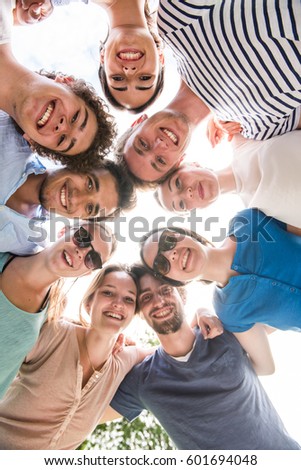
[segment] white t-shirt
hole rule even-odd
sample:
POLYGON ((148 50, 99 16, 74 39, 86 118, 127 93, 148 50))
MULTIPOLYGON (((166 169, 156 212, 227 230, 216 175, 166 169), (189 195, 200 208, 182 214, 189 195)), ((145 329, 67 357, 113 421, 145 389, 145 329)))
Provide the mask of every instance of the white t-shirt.
POLYGON ((13 16, 12 11, 15 7, 16 4, 16 0, 1 0, 0 5, 0 44, 5 44, 10 42, 11 40, 12 29, 13 23, 13 16))
POLYGON ((288 224, 301 228, 301 210, 300 206, 301 192, 301 131, 297 130, 263 141, 248 140, 236 135, 233 141, 233 158, 232 167, 236 183, 237 192, 247 207, 254 207, 258 208, 268 215, 278 219, 288 224))

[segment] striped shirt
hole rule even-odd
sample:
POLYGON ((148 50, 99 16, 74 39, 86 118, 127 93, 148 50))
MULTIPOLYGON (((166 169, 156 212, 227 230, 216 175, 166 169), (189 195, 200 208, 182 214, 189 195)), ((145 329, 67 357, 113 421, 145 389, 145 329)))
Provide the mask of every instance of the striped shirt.
POLYGON ((242 126, 242 134, 247 138, 262 140, 296 129, 300 118, 301 90, 301 0, 200 0, 160 0, 158 15, 158 25, 160 34, 173 51, 181 77, 197 96, 222 120, 240 122, 242 126))

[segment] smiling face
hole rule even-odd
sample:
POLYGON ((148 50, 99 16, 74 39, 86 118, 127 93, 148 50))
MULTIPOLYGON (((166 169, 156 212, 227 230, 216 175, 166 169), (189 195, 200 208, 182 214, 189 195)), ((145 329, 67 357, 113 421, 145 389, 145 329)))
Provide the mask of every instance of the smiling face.
POLYGON ((198 164, 191 164, 187 163, 181 165, 179 169, 162 184, 158 187, 158 198, 163 207, 170 211, 181 212, 191 211, 193 209, 201 209, 206 207, 213 203, 218 197, 220 193, 220 189, 218 179, 216 175, 213 171, 199 167, 198 164))
POLYGON ((136 127, 126 142, 124 149, 124 158, 127 165, 132 173, 139 178, 145 181, 155 181, 161 178, 180 162, 185 150, 189 144, 191 133, 190 126, 186 118, 183 114, 171 111, 160 111, 144 121, 136 127))
POLYGON ((35 75, 35 86, 28 85, 16 100, 14 107, 15 113, 13 117, 24 133, 24 138, 30 142, 35 142, 49 149, 65 155, 76 155, 85 151, 90 147, 95 137, 97 130, 96 116, 80 97, 79 97, 66 85, 62 84, 43 76, 35 75))
POLYGON ((125 271, 114 271, 105 275, 102 283, 95 292, 92 299, 87 307, 89 311, 91 319, 91 327, 101 329, 101 331, 108 330, 115 334, 120 332, 129 325, 134 316, 135 312, 137 296, 137 289, 134 281, 125 271))
POLYGON ((163 61, 163 56, 159 53, 151 34, 144 28, 139 28, 135 26, 129 26, 125 29, 121 27, 111 30, 110 35, 104 49, 101 53, 100 59, 103 64, 110 93, 118 103, 129 109, 134 109, 139 107, 146 103, 154 94, 158 79, 159 69, 159 63, 163 61))
POLYGON ((94 269, 90 261, 89 253, 93 250, 97 252, 101 259, 103 265, 110 257, 112 252, 113 240, 109 232, 106 232, 103 227, 98 224, 82 224, 82 226, 89 234, 91 238, 91 244, 86 243, 84 247, 80 247, 74 236, 78 230, 78 227, 74 228, 69 228, 63 233, 61 233, 60 238, 54 243, 43 250, 43 254, 47 259, 47 264, 50 270, 58 277, 75 277, 83 275, 90 272, 94 269))
POLYGON ((59 214, 69 217, 87 218, 106 215, 107 216, 115 211, 118 205, 118 194, 115 179, 108 170, 104 169, 92 171, 86 174, 82 173, 74 173, 66 169, 59 169, 48 173, 40 189, 40 202, 47 211, 54 211, 59 214))
POLYGON ((205 263, 207 259, 207 251, 205 246, 195 239, 189 236, 178 233, 170 229, 163 229, 151 235, 144 243, 142 250, 143 259, 147 266, 168 278, 178 281, 185 282, 200 278, 205 263))
POLYGON ((140 288, 139 305, 145 319, 151 328, 159 334, 168 334, 173 333, 179 330, 183 322, 184 316, 184 308, 181 298, 177 289, 156 279, 148 273, 139 280, 140 288))

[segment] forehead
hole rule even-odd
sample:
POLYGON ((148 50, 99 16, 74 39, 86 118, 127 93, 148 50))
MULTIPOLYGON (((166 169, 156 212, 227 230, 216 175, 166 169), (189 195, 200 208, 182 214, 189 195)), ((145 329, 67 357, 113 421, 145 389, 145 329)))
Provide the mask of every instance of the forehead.
POLYGON ((110 233, 101 226, 97 224, 82 224, 83 227, 91 234, 92 238, 92 243, 94 250, 98 251, 101 255, 103 262, 107 261, 110 257, 112 249, 113 238, 110 233))
POLYGON ((155 291, 159 289, 161 287, 160 286, 164 285, 164 282, 159 279, 156 278, 150 274, 145 274, 145 275, 141 277, 140 281, 139 281, 141 293, 142 292, 146 290, 150 290, 155 291))
POLYGON ((118 285, 118 287, 122 286, 132 292, 136 293, 137 289, 134 281, 130 275, 124 271, 114 271, 105 275, 103 282, 103 285, 118 285))

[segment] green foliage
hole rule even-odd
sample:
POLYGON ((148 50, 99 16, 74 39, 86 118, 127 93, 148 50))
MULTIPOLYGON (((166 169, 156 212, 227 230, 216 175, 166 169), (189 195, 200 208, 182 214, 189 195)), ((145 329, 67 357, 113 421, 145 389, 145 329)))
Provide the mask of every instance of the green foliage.
POLYGON ((172 450, 176 448, 166 433, 156 419, 149 412, 143 412, 137 419, 130 423, 123 419, 97 426, 93 433, 86 439, 78 449, 79 450, 130 450, 144 449, 145 450, 172 450))

